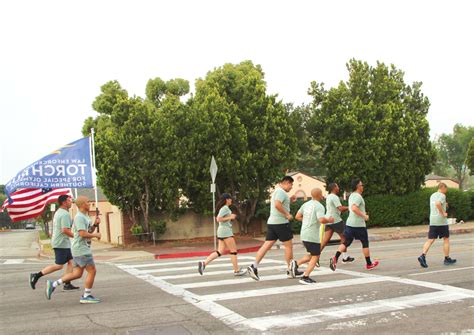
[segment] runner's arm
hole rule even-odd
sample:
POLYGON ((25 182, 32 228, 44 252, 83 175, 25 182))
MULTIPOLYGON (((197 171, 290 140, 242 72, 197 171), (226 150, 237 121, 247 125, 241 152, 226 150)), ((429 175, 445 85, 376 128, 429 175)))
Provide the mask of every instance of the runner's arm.
POLYGON ((71 230, 70 228, 62 228, 62 233, 63 233, 68 236, 72 238, 74 237, 74 235, 71 230))
POLYGON ((99 233, 90 233, 85 230, 79 230, 79 235, 84 238, 96 238, 94 237, 100 238, 101 236, 101 234, 99 233))
POLYGON ((295 217, 296 220, 301 221, 303 220, 303 216, 301 212, 298 212, 295 217))
POLYGON ((440 201, 437 201, 435 204, 438 210, 441 215, 442 216, 447 217, 447 213, 445 212, 444 211, 442 207, 442 205, 440 201))
POLYGON ((280 200, 275 200, 275 208, 281 213, 288 219, 291 220, 292 216, 291 214, 286 211, 282 204, 280 200))
POLYGON ((361 211, 357 205, 355 204, 353 204, 351 208, 351 209, 356 215, 361 217, 365 220, 369 219, 368 218, 368 215, 367 215, 361 211))
POLYGON ((341 206, 343 205, 337 207, 337 208, 341 213, 348 210, 348 206, 341 206))

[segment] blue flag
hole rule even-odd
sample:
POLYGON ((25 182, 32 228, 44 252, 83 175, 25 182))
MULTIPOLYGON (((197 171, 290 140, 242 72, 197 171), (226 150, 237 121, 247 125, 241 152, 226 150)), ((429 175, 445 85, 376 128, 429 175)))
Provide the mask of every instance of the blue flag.
POLYGON ((39 188, 43 189, 52 188, 94 188, 93 177, 93 172, 91 161, 90 138, 86 137, 68 144, 54 151, 50 154, 35 162, 25 168, 21 171, 5 185, 5 188, 7 196, 20 188, 39 188))

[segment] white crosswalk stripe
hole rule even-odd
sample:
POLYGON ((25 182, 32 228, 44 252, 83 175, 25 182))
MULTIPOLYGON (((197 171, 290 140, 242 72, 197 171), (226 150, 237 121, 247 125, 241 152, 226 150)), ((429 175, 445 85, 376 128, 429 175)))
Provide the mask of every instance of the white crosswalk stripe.
MULTIPOLYGON (((267 258, 258 267, 261 280, 257 282, 247 276, 243 277, 233 277, 229 257, 222 257, 207 266, 202 277, 197 271, 198 259, 137 264, 118 264, 119 268, 155 286, 168 293, 176 296, 208 313, 238 331, 251 332, 293 327, 330 321, 396 311, 417 307, 457 301, 474 298, 474 291, 442 284, 392 276, 378 275, 373 272, 357 272, 338 268, 335 273, 325 268, 315 270, 311 276, 319 282, 313 285, 300 285, 297 280, 286 280, 286 262, 267 258), (335 289, 357 285, 378 285, 378 283, 391 283, 397 285, 418 286, 425 291, 419 294, 381 299, 362 301, 341 305, 307 310, 303 312, 293 310, 281 311, 282 314, 268 315, 272 307, 265 303, 265 297, 291 294, 292 298, 296 295, 314 291, 335 289), (238 301, 256 297, 260 297, 257 303, 261 304, 261 316, 245 317, 245 309, 241 314, 219 303, 221 302, 238 301), (426 293, 427 289, 435 291, 426 293)), ((239 255, 239 265, 243 266, 252 263, 253 257, 239 255)), ((304 303, 305 299, 299 299, 304 303)))
POLYGON ((19 264, 23 264, 25 261, 25 259, 0 259, 0 264, 9 265, 19 264))

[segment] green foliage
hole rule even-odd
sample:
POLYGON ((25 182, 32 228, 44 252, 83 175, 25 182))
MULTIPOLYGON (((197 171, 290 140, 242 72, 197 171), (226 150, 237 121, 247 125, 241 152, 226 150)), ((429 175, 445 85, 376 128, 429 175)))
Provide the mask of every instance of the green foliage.
POLYGON ((470 172, 470 175, 474 175, 474 138, 472 138, 469 144, 468 150, 466 156, 465 165, 469 168, 470 172))
POLYGON ((144 231, 142 226, 137 224, 133 224, 130 229, 131 233, 134 235, 142 234, 144 231))
POLYGON ((474 189, 472 189, 468 191, 465 193, 469 196, 470 200, 470 206, 471 210, 470 212, 469 219, 474 219, 474 189))
MULTIPOLYGON (((465 189, 465 182, 467 178, 469 162, 467 162, 468 152, 469 145, 474 138, 474 127, 468 126, 464 126, 460 124, 456 124, 453 129, 453 134, 444 134, 439 137, 436 144, 441 160, 445 166, 451 167, 454 171, 454 176, 460 183, 461 189, 465 189)), ((472 163, 472 153, 471 155, 471 165, 472 163)))
POLYGON ((150 223, 151 225, 151 230, 155 232, 155 239, 157 239, 165 233, 166 231, 167 226, 166 225, 166 221, 164 220, 152 219, 150 223))
POLYGON ((327 180, 338 181, 343 188, 347 190, 351 179, 358 177, 363 179, 367 194, 406 194, 417 190, 424 182, 425 175, 430 172, 434 154, 429 137, 429 125, 426 117, 430 103, 421 91, 421 83, 415 82, 411 86, 404 83, 404 73, 393 66, 388 67, 384 64, 379 62, 373 67, 362 61, 351 60, 347 65, 350 80, 341 83, 336 87, 326 90, 323 84, 313 82, 308 93, 314 98, 311 107, 313 117, 311 125, 316 142, 323 147, 323 162, 328 171, 327 180))

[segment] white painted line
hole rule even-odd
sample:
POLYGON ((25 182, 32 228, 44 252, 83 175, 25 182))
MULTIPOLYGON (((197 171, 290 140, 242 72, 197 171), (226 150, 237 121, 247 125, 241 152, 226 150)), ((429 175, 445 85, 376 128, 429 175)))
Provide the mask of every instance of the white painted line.
POLYGON ((216 301, 238 299, 272 295, 280 294, 284 294, 314 290, 318 290, 353 285, 359 285, 387 281, 381 278, 374 277, 372 278, 360 278, 341 280, 319 283, 312 285, 304 285, 298 284, 289 286, 285 286, 266 288, 251 290, 221 293, 198 296, 200 300, 216 301))
MULTIPOLYGON (((182 284, 174 284, 176 286, 187 289, 194 288, 211 287, 231 285, 247 283, 255 283, 254 279, 248 277, 242 278, 235 278, 237 279, 219 280, 210 281, 202 282, 198 282, 182 284)), ((286 274, 280 274, 276 275, 271 275, 262 277, 259 282, 266 281, 279 280, 288 279, 286 274)), ((315 276, 333 274, 335 273, 329 270, 323 269, 319 271, 313 271, 311 277, 315 276)))
MULTIPOLYGON (((118 265, 122 268, 124 269, 129 268, 137 268, 156 267, 174 265, 181 266, 179 265, 190 264, 197 264, 198 261, 201 260, 205 259, 205 257, 196 257, 192 260, 167 262, 157 261, 153 263, 137 264, 116 264, 118 265)), ((230 257, 224 256, 214 260, 213 263, 216 262, 230 262, 230 257)), ((242 256, 238 255, 238 260, 242 259, 253 260, 255 259, 255 257, 247 256, 242 256)))
MULTIPOLYGON (((192 277, 194 277, 212 276, 226 274, 234 276, 233 275, 233 271, 231 270, 215 271, 204 272, 204 275, 202 276, 197 272, 197 267, 195 273, 190 273, 178 275, 155 276, 155 278, 158 278, 162 280, 169 279, 194 278, 192 277)), ((287 265, 277 265, 279 266, 260 267, 258 268, 259 272, 273 270, 283 270, 287 269, 287 265)), ((146 274, 146 272, 142 272, 139 270, 135 270, 137 271, 141 274, 146 274)))
POLYGON ((6 260, 3 264, 5 265, 20 264, 24 263, 25 259, 6 259, 6 260))
MULTIPOLYGON (((193 270, 197 271, 198 267, 198 265, 196 261, 194 266, 189 266, 178 267, 168 268, 153 269, 143 270, 138 270, 143 273, 147 273, 149 274, 153 273, 170 272, 180 272, 184 271, 193 270)), ((205 274, 208 269, 217 268, 227 268, 232 269, 232 265, 229 259, 228 263, 220 264, 214 264, 212 263, 207 266, 206 267, 205 274)), ((275 263, 279 264, 281 262, 275 261, 273 261, 270 259, 266 260, 262 260, 261 264, 271 264, 271 263, 275 264, 275 263)), ((244 266, 249 265, 254 263, 252 261, 248 261, 246 262, 239 262, 239 266, 244 266)))
POLYGON ((474 294, 465 294, 454 292, 441 291, 443 292, 434 292, 373 301, 313 310, 282 315, 275 315, 248 319, 242 322, 247 326, 256 328, 261 331, 265 331, 273 328, 292 327, 337 320, 341 319, 365 316, 375 314, 390 312, 442 303, 452 302, 470 298, 474 298, 474 294))
POLYGON ((473 269, 474 267, 474 266, 472 266, 468 267, 456 268, 451 269, 439 270, 425 272, 421 272, 410 274, 407 275, 411 276, 416 276, 428 274, 437 273, 448 272, 464 270, 469 269, 473 269))

